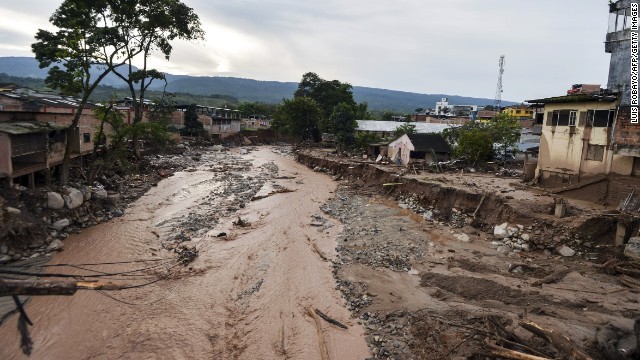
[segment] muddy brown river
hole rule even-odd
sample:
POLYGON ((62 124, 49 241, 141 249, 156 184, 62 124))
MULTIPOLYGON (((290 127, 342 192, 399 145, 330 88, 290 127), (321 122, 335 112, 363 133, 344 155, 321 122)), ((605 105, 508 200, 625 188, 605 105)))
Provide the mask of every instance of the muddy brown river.
MULTIPOLYGON (((73 296, 45 296, 32 298, 26 309, 35 326, 30 327, 34 345, 31 359, 365 359, 369 354, 361 327, 344 306, 344 301, 337 290, 329 259, 335 256, 335 238, 341 230, 341 224, 332 221, 323 227, 311 226, 314 215, 335 190, 335 184, 325 175, 313 172, 275 148, 262 147, 245 155, 236 150, 228 153, 206 153, 196 171, 180 172, 164 180, 128 208, 124 216, 85 230, 65 240, 65 251, 55 255, 51 264, 74 264, 157 259, 170 259, 154 262, 92 266, 91 270, 111 273, 154 267, 143 272, 144 277, 112 276, 111 280, 139 285, 162 275, 161 281, 143 287, 104 294, 93 291, 81 291, 73 296), (162 246, 184 231, 200 255, 188 266, 175 265, 175 254, 162 246), (238 195, 252 186, 260 188, 255 197, 265 197, 236 208, 238 195), (348 326, 347 331, 333 325, 316 315, 317 309, 348 326), (239 228, 231 223, 239 217, 251 225, 239 228), (217 237, 223 231, 227 237, 217 237)), ((15 316, 0 326, 0 359, 27 359, 20 349, 15 316)), ((62 267, 47 269, 56 272, 81 271, 62 267)))

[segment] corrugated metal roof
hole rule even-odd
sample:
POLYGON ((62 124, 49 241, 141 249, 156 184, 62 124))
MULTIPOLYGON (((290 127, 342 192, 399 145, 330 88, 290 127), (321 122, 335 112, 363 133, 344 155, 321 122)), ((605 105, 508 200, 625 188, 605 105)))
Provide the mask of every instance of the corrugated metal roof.
POLYGON ((68 127, 54 123, 38 122, 0 122, 0 132, 8 133, 14 135, 34 133, 41 133, 48 132, 56 130, 66 129, 68 127))
MULTIPOLYGON (((31 105, 35 105, 38 104, 46 106, 51 106, 69 108, 77 108, 81 100, 73 97, 50 94, 40 93, 32 90, 24 89, 17 89, 11 92, 2 92, 0 95, 22 101, 31 105)), ((91 109, 96 107, 96 104, 88 103, 84 105, 86 109, 91 109)))
MULTIPOLYGON (((408 123, 402 122, 367 120, 357 120, 358 126, 357 130, 360 131, 385 132, 393 132, 400 126, 408 123)), ((440 124, 432 123, 412 122, 408 124, 416 125, 416 133, 440 133, 445 129, 451 127, 457 127, 461 125, 453 124, 440 124)))

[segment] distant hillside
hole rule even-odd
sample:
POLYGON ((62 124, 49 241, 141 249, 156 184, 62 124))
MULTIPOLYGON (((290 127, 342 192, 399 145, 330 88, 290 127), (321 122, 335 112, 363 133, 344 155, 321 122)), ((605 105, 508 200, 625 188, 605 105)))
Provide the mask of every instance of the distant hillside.
MULTIPOLYGON (((290 82, 262 81, 230 77, 200 77, 166 74, 169 84, 167 88, 170 92, 196 95, 195 98, 208 97, 213 96, 219 98, 224 95, 248 102, 278 103, 284 98, 291 98, 297 87, 297 83, 290 82)), ((417 108, 434 108, 437 101, 444 97, 448 97, 451 104, 477 105, 482 106, 493 103, 492 99, 466 97, 462 96, 441 94, 424 94, 373 88, 354 86, 353 91, 356 102, 367 102, 371 110, 376 111, 391 110, 407 113, 412 112, 417 108)), ((33 58, 25 57, 0 57, 0 73, 5 73, 11 76, 26 78, 45 78, 47 74, 47 69, 39 69, 37 61, 33 58)), ((123 82, 114 75, 108 75, 101 84, 118 88, 124 86, 123 82)), ((157 90, 161 90, 161 83, 156 83, 151 87, 157 90)), ((504 106, 516 103, 503 101, 504 106)))

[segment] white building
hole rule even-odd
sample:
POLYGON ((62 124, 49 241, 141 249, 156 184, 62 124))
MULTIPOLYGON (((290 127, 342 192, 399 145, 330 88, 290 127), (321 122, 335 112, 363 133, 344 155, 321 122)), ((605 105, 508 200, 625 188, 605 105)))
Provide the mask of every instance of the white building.
POLYGON ((448 103, 448 98, 442 98, 441 101, 437 102, 433 115, 440 116, 463 117, 470 117, 474 114, 477 114, 477 105, 452 105, 448 103))

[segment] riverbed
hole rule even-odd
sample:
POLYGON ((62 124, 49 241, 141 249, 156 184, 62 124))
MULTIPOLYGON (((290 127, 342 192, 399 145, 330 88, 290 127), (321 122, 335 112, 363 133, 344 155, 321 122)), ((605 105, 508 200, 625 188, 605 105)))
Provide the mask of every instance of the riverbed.
MULTIPOLYGON (((50 264, 120 263, 90 267, 94 272, 117 273, 132 271, 141 277, 113 276, 112 280, 144 286, 116 292, 82 291, 73 296, 46 296, 33 298, 25 308, 34 324, 30 329, 33 340, 33 359, 138 359, 142 358, 167 359, 363 359, 369 354, 361 326, 352 318, 336 286, 329 260, 335 256, 336 239, 342 228, 339 222, 329 219, 320 226, 311 226, 322 205, 333 195, 336 185, 328 176, 314 172, 295 161, 286 148, 262 147, 252 151, 206 152, 198 165, 164 180, 128 208, 124 216, 72 235, 65 242, 65 251, 54 256, 50 264), (199 255, 194 262, 184 265, 175 262, 174 249, 195 248, 199 255), (319 317, 317 309, 348 328, 340 328, 319 317), (119 262, 143 260, 147 262, 124 264, 119 262)), ((15 317, 0 326, 0 358, 23 359, 15 317)), ((85 273, 79 269, 47 268, 49 272, 85 273)))

